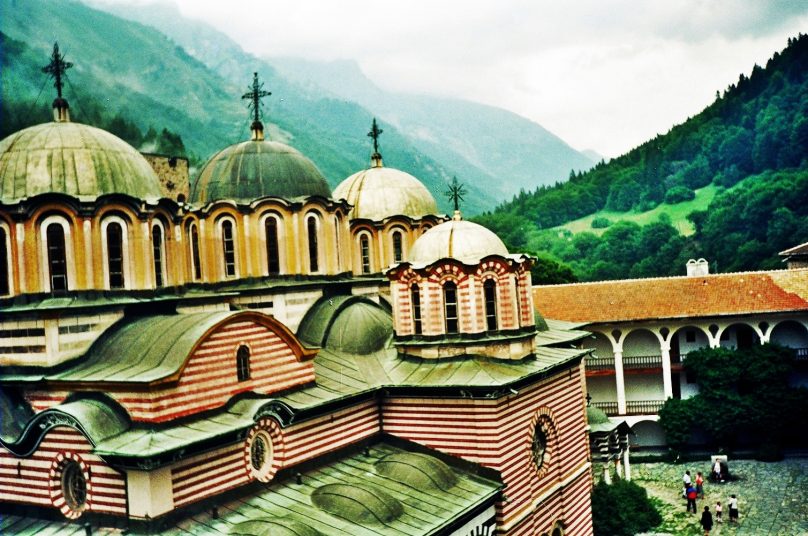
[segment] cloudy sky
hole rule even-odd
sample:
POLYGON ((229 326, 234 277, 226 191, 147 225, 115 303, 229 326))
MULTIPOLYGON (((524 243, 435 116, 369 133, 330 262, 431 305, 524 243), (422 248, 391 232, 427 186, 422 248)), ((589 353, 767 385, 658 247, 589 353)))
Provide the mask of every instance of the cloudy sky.
POLYGON ((175 0, 183 15, 209 22, 256 55, 303 57, 316 60, 355 59, 369 78, 385 89, 457 97, 502 107, 534 120, 579 149, 593 149, 608 157, 615 157, 703 109, 715 95, 756 63, 764 64, 774 51, 784 48, 788 37, 808 30, 808 0, 502 0, 482 2, 475 0, 403 0, 397 1, 335 0, 175 0))

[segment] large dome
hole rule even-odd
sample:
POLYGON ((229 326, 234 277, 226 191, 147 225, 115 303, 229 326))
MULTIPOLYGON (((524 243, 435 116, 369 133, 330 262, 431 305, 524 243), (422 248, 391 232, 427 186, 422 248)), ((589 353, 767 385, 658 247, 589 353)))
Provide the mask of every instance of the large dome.
POLYGON ((362 218, 379 221, 391 216, 402 215, 417 218, 437 213, 437 206, 434 198, 424 185, 412 175, 395 169, 378 166, 358 172, 344 180, 335 190, 333 197, 337 199, 345 198, 353 207, 349 217, 354 220, 362 218))
POLYGON ((317 195, 325 197, 331 197, 330 189, 325 179, 316 166, 300 152, 289 146, 278 142, 262 140, 254 140, 231 145, 215 155, 207 162, 193 185, 190 196, 192 202, 205 203, 221 199, 228 199, 245 202, 268 196, 291 198, 317 195))
POLYGON ((125 194, 141 199, 156 199, 162 197, 159 180, 151 166, 137 150, 113 134, 91 126, 68 122, 52 122, 29 127, 13 134, 0 141, 0 196, 5 202, 14 201, 49 192, 63 193, 85 200, 92 200, 104 194, 118 193, 125 194))
POLYGON ((410 252, 408 261, 412 264, 418 266, 425 266, 445 258, 452 258, 467 264, 478 264, 481 259, 490 255, 508 256, 509 252, 504 244, 496 234, 481 225, 469 221, 454 219, 436 226, 430 229, 416 240, 410 252))

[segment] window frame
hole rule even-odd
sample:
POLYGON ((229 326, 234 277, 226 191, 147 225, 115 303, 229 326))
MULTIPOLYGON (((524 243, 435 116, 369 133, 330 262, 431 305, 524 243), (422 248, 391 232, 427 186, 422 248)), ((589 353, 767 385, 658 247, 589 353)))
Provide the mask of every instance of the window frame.
POLYGON ((41 278, 43 291, 52 293, 63 292, 68 292, 76 288, 76 282, 75 263, 72 227, 70 220, 62 214, 55 214, 44 218, 39 224, 41 265, 41 278), (65 289, 54 289, 52 282, 50 256, 48 234, 48 228, 52 225, 57 225, 62 227, 62 235, 64 242, 65 276, 65 289))
POLYGON ((166 249, 167 243, 167 235, 165 227, 161 220, 153 220, 150 231, 150 240, 152 253, 153 275, 154 288, 162 288, 168 286, 168 273, 166 249), (159 232, 159 245, 155 239, 155 232, 159 232))
POLYGON ((218 239, 221 248, 222 256, 222 260, 220 264, 222 279, 235 279, 239 277, 238 253, 237 226, 235 219, 231 216, 227 215, 220 218, 216 222, 218 239), (226 229, 225 224, 229 225, 230 233, 230 238, 226 237, 226 229), (232 256, 232 262, 228 262, 228 251, 232 256), (232 266, 232 272, 228 272, 228 266, 232 266), (231 247, 229 251, 227 246, 229 240, 231 247))
POLYGON ((443 283, 442 288, 444 322, 445 334, 459 334, 459 294, 457 285, 454 281, 450 280, 443 283), (453 294, 453 302, 448 299, 450 289, 453 294), (449 315, 452 310, 453 314, 449 315))
POLYGON ((495 331, 499 329, 499 320, 497 312, 498 306, 498 285, 496 280, 492 278, 488 278, 483 283, 483 293, 484 313, 486 325, 486 331, 495 331))
POLYGON ((241 343, 236 350, 236 370, 238 382, 244 382, 248 381, 252 378, 251 373, 251 350, 248 344, 241 343))

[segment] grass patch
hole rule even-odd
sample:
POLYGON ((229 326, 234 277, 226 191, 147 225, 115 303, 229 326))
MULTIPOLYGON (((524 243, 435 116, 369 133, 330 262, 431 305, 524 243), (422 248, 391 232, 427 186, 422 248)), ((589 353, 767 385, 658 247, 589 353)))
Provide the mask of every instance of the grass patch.
POLYGON ((671 218, 671 223, 682 235, 688 236, 694 233, 693 225, 685 218, 693 211, 706 209, 709 204, 716 195, 717 187, 711 184, 695 191, 695 199, 673 205, 661 204, 651 210, 644 212, 617 212, 602 210, 584 217, 567 223, 554 229, 566 229, 574 233, 578 233, 586 231, 601 235, 607 228, 593 228, 592 221, 599 217, 601 222, 604 218, 614 223, 621 221, 631 221, 643 225, 656 221, 662 213, 666 214, 671 218))

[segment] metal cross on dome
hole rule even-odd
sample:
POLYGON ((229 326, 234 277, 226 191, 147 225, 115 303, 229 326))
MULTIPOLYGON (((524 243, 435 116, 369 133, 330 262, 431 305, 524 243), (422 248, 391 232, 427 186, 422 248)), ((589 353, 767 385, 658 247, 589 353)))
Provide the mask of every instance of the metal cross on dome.
POLYGON ((378 127, 377 123, 375 118, 373 118, 371 131, 366 135, 372 138, 373 142, 374 154, 378 154, 378 140, 379 136, 383 133, 383 130, 378 127))
POLYGON ((58 41, 54 45, 50 63, 46 66, 42 68, 42 72, 49 74, 55 78, 54 86, 57 90, 58 98, 62 99, 62 77, 67 69, 73 67, 72 63, 64 61, 64 56, 59 53, 58 41))
POLYGON ((257 72, 254 72, 254 76, 252 85, 247 87, 251 90, 243 94, 241 98, 250 100, 249 106, 252 110, 254 114, 254 121, 258 123, 261 104, 260 99, 271 95, 271 92, 263 90, 263 83, 259 84, 257 72))
POLYGON ((449 189, 444 193, 453 203, 455 212, 459 210, 459 201, 465 200, 463 197, 466 193, 466 191, 463 184, 458 181, 456 176, 454 176, 451 183, 450 182, 449 189))

